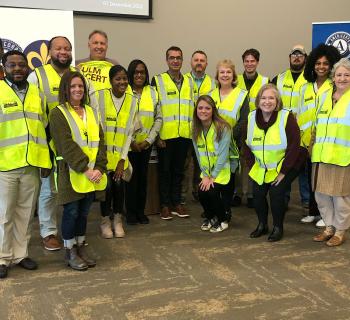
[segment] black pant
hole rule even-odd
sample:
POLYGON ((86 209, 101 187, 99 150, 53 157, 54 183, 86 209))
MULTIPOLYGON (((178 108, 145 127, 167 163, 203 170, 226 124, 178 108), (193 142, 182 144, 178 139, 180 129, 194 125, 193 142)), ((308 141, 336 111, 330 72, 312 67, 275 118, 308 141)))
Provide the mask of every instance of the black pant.
POLYGON ((112 216, 116 213, 122 213, 124 206, 124 190, 125 184, 123 180, 115 181, 113 179, 114 172, 110 172, 107 176, 108 180, 106 190, 106 200, 100 203, 101 213, 102 217, 108 216, 112 216))
POLYGON ((286 175, 282 181, 276 186, 275 186, 270 183, 263 183, 262 185, 258 185, 254 180, 253 183, 253 198, 255 210, 257 214, 260 223, 267 224, 269 207, 267 201, 267 193, 269 193, 270 199, 270 203, 273 220, 273 225, 279 227, 283 228, 283 223, 286 210, 285 197, 286 191, 290 187, 293 180, 299 175, 299 170, 291 169, 286 175))
POLYGON ((309 215, 312 216, 320 216, 320 213, 318 209, 317 203, 315 199, 315 193, 316 192, 312 191, 312 166, 311 159, 308 157, 306 165, 307 166, 308 180, 310 194, 309 203, 309 215))
POLYGON ((159 161, 158 165, 159 175, 159 190, 161 207, 175 206, 181 204, 181 188, 184 175, 184 167, 188 149, 191 142, 191 139, 179 138, 165 140, 166 144, 166 148, 158 148, 158 157, 159 161))
POLYGON ((126 185, 126 195, 125 199, 126 209, 126 214, 127 218, 134 219, 143 216, 146 203, 147 191, 147 183, 148 165, 152 147, 147 149, 140 152, 129 152, 128 157, 131 164, 133 168, 133 173, 130 181, 126 185))
POLYGON ((222 193, 225 210, 226 212, 231 210, 231 202, 234 194, 235 186, 235 173, 232 173, 231 171, 230 179, 228 183, 229 184, 223 185, 223 188, 222 193))
POLYGON ((212 187, 207 191, 202 191, 198 188, 198 194, 199 200, 204 210, 207 219, 211 219, 217 216, 219 223, 227 220, 225 212, 225 208, 223 199, 222 194, 225 185, 221 185, 214 182, 214 188, 212 187))

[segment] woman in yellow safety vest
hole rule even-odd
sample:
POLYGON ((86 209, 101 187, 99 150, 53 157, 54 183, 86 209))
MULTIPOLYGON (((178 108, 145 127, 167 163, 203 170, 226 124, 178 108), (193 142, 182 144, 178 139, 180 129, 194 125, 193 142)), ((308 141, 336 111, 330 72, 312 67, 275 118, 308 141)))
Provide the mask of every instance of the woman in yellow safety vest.
MULTIPOLYGON (((332 45, 321 44, 313 49, 308 56, 304 71, 304 77, 308 82, 300 88, 300 97, 297 118, 298 124, 300 128, 301 140, 301 145, 309 150, 311 138, 311 132, 315 125, 317 105, 319 100, 323 93, 334 86, 330 77, 330 73, 334 65, 341 57, 339 51, 332 45)), ((321 218, 315 199, 314 193, 311 186, 311 157, 309 156, 306 163, 305 168, 299 176, 299 191, 301 195, 305 194, 309 194, 309 206, 308 215, 301 219, 301 223, 309 223, 316 222, 316 226, 320 227, 324 227, 324 222, 321 218), (305 189, 305 185, 310 187, 305 189)))
POLYGON ((220 116, 228 122, 232 129, 232 133, 230 149, 231 169, 231 174, 229 183, 224 188, 223 195, 226 212, 230 220, 231 212, 231 204, 235 188, 235 172, 238 166, 238 158, 239 156, 238 149, 241 145, 241 131, 247 120, 249 110, 248 91, 237 87, 237 75, 235 70, 235 66, 231 60, 226 59, 218 62, 216 73, 216 79, 218 83, 218 87, 210 94, 214 101, 218 110, 220 116))
POLYGON ((53 141, 53 148, 56 156, 58 173, 57 178, 58 204, 63 205, 62 227, 62 236, 66 250, 66 262, 74 270, 85 270, 89 267, 94 267, 97 263, 86 254, 85 237, 87 222, 87 216, 93 200, 103 197, 107 181, 105 173, 107 160, 102 129, 99 123, 98 113, 88 105, 87 87, 83 76, 78 72, 68 71, 62 77, 59 89, 59 105, 50 112, 50 130, 53 141))
POLYGON ((282 103, 280 95, 274 84, 266 84, 260 89, 256 100, 257 109, 251 112, 248 117, 248 124, 246 142, 244 146, 244 153, 249 170, 249 175, 253 180, 253 197, 254 207, 258 217, 259 222, 257 227, 250 235, 251 238, 256 238, 268 233, 268 212, 267 193, 269 193, 270 199, 270 204, 273 220, 273 229, 267 241, 279 241, 283 235, 283 223, 286 209, 285 202, 285 194, 292 182, 298 175, 301 168, 307 156, 307 152, 302 153, 300 145, 300 132, 295 118, 291 112, 282 108, 282 103))
POLYGON ((192 129, 192 137, 194 148, 201 172, 201 180, 198 193, 199 200, 204 210, 205 219, 201 227, 202 231, 219 232, 223 231, 228 228, 228 224, 224 201, 222 195, 224 188, 228 183, 230 179, 230 167, 229 150, 231 139, 231 127, 223 118, 219 116, 214 100, 208 95, 202 95, 197 100, 193 116, 192 129))
POLYGON ((131 144, 131 149, 128 154, 129 160, 133 168, 133 173, 131 179, 126 185, 126 218, 127 224, 133 225, 138 224, 148 224, 149 220, 144 212, 146 203, 147 191, 147 183, 148 165, 153 143, 158 135, 162 124, 162 117, 158 100, 158 94, 155 88, 150 86, 148 69, 144 62, 136 59, 130 62, 128 69, 128 74, 129 82, 134 94, 139 100, 136 115, 141 129, 135 132, 131 144))
POLYGON ((347 58, 343 58, 336 63, 331 71, 334 87, 323 93, 319 99, 319 103, 317 109, 315 132, 312 136, 312 151, 311 160, 313 164, 313 185, 315 192, 315 196, 318 208, 325 223, 326 227, 321 233, 313 238, 314 241, 321 242, 326 241, 327 246, 337 246, 342 244, 345 240, 345 232, 350 226, 350 186, 349 182, 350 178, 350 63, 347 58))

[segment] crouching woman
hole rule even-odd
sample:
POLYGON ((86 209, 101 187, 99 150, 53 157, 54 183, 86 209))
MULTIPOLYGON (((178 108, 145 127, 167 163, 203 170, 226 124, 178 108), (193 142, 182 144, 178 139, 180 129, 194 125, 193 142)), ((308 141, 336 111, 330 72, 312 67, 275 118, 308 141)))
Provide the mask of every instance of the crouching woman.
POLYGON ((89 267, 94 267, 97 263, 87 255, 84 243, 87 223, 87 217, 93 200, 104 196, 102 191, 106 188, 107 179, 105 173, 107 161, 102 129, 99 124, 98 112, 87 105, 87 87, 84 77, 78 72, 69 71, 63 75, 59 89, 59 106, 52 110, 50 116, 50 130, 54 145, 58 170, 57 180, 58 204, 63 205, 62 227, 62 236, 66 250, 66 262, 74 270, 85 270, 89 267))
POLYGON ((201 181, 199 184, 199 193, 198 191, 199 200, 204 210, 206 218, 200 228, 205 231, 210 229, 210 232, 220 232, 228 229, 228 223, 222 194, 224 185, 227 185, 230 179, 230 168, 229 153, 231 138, 231 130, 230 126, 224 119, 219 116, 214 100, 209 95, 203 95, 198 98, 193 115, 192 130, 192 138, 194 147, 201 172, 201 181))

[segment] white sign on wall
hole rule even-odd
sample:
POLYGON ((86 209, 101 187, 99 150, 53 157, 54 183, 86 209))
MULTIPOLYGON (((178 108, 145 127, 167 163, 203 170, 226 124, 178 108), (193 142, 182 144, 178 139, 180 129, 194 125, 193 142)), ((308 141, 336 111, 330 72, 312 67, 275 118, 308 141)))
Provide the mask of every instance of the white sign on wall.
MULTIPOLYGON (((74 54, 74 36, 73 11, 42 10, 32 9, 4 8, 0 7, 0 38, 2 39, 3 45, 5 51, 16 49, 25 53, 28 59, 29 65, 32 69, 40 65, 48 63, 49 59, 48 50, 48 42, 52 37, 59 36, 64 36, 68 38, 72 44, 72 54, 74 54)), ((72 64, 74 65, 74 56, 72 64)))

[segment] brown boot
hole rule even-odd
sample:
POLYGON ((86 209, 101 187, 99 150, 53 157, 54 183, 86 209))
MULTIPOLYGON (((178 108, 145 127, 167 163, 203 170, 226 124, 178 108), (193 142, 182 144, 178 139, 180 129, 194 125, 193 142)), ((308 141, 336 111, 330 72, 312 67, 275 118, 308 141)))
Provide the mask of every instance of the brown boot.
POLYGON ((89 268, 95 267, 96 265, 96 261, 88 256, 86 249, 85 242, 78 244, 77 253, 78 251, 78 256, 87 264, 89 268))
POLYGON ((161 209, 160 218, 164 220, 169 220, 173 219, 173 217, 170 212, 168 207, 164 207, 161 209))
POLYGON ((122 215, 118 213, 114 215, 114 227, 115 237, 118 238, 123 238, 125 236, 125 232, 123 228, 122 217, 122 215))
POLYGON ((182 205, 181 204, 176 206, 174 207, 176 208, 173 208, 171 213, 174 215, 176 215, 181 218, 185 218, 189 217, 189 215, 186 210, 186 208, 182 205))
POLYGON ((109 239, 113 238, 113 234, 111 221, 109 216, 105 216, 107 217, 102 217, 101 224, 100 223, 101 234, 102 238, 109 239))
POLYGON ((77 246, 75 245, 70 249, 66 248, 66 254, 65 258, 67 265, 71 267, 72 269, 80 271, 83 271, 88 269, 88 266, 86 262, 79 257, 77 250, 77 246))

